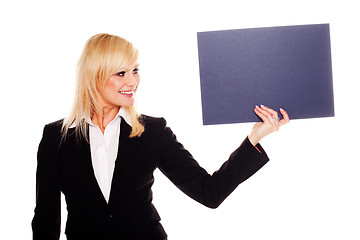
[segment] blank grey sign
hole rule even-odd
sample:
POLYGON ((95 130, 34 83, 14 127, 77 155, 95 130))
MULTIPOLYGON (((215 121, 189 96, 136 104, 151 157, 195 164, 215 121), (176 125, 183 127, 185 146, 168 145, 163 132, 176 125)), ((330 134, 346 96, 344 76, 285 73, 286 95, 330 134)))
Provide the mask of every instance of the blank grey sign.
POLYGON ((334 103, 332 77, 331 54, 329 24, 316 24, 314 25, 306 25, 230 30, 203 32, 197 32, 203 120, 203 125, 249 122, 261 121, 253 112, 254 106, 262 104, 277 110, 281 107, 288 111, 291 119, 298 119, 328 117, 334 116, 334 103))

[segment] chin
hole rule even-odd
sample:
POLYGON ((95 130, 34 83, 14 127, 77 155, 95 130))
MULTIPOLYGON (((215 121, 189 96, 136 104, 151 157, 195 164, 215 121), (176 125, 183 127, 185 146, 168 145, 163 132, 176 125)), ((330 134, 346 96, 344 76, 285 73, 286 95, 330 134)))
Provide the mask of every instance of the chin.
POLYGON ((135 102, 133 101, 131 102, 123 102, 119 104, 118 105, 118 106, 123 107, 129 107, 133 106, 135 102))

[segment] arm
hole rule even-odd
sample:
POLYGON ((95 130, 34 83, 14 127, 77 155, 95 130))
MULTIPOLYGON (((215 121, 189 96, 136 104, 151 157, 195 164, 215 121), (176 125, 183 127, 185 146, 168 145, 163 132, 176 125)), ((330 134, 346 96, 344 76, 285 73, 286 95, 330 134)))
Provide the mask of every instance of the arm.
POLYGON ((60 136, 58 131, 55 131, 48 126, 45 126, 42 139, 39 145, 37 157, 36 188, 36 204, 34 217, 32 221, 33 237, 34 240, 47 239, 47 240, 54 239, 52 240, 59 239, 60 233, 60 190, 58 176, 58 166, 57 157, 59 142, 57 140, 60 136))
POLYGON ((176 186, 189 196, 208 207, 215 208, 220 205, 225 198, 241 183, 258 171, 268 160, 266 153, 259 143, 262 138, 278 130, 283 125, 289 122, 289 116, 282 108, 280 111, 283 116, 282 120, 278 119, 277 112, 264 106, 257 107, 253 111, 264 121, 255 124, 250 134, 236 150, 232 153, 227 161, 221 166, 219 170, 210 175, 196 162, 188 151, 177 141, 176 137, 166 125, 165 119, 163 125, 163 150, 162 159, 159 168, 176 186))
POLYGON ((188 151, 177 141, 176 137, 172 132, 170 128, 166 127, 166 123, 163 119, 162 156, 159 168, 179 189, 195 200, 208 207, 213 208, 218 207, 231 192, 242 182, 251 176, 263 166, 269 159, 259 143, 256 147, 261 151, 261 153, 252 145, 247 137, 240 146, 232 153, 227 161, 215 172, 211 175, 206 172, 194 159, 188 151))

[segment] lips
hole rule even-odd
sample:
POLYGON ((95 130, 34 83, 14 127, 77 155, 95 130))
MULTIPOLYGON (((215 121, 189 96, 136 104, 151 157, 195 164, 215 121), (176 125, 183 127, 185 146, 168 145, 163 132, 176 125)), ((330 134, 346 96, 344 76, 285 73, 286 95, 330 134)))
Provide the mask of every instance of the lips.
POLYGON ((134 90, 130 90, 132 91, 120 91, 118 92, 124 96, 128 97, 132 97, 134 94, 134 90))

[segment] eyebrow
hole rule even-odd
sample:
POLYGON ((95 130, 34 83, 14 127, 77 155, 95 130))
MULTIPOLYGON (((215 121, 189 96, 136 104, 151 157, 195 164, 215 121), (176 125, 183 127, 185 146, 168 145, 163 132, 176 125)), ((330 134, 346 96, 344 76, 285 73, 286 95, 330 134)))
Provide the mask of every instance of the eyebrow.
POLYGON ((123 68, 118 71, 117 70, 117 74, 119 72, 126 72, 131 70, 134 69, 138 68, 140 64, 138 63, 133 66, 134 67, 128 68, 123 68))

